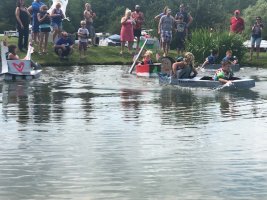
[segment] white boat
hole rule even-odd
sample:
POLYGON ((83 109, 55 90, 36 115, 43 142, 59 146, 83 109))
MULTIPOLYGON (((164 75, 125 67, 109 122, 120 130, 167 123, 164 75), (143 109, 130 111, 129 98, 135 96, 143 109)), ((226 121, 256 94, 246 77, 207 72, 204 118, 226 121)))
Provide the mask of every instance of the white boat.
POLYGON ((26 56, 24 60, 7 60, 6 55, 8 51, 8 47, 3 44, 3 42, 1 42, 1 52, 0 79, 5 80, 19 80, 23 79, 30 80, 34 78, 38 78, 40 75, 42 70, 38 69, 33 69, 32 64, 31 57, 31 53, 33 52, 33 48, 30 44, 28 47, 28 51, 26 56))
POLYGON ((224 86, 221 82, 212 80, 212 77, 205 76, 201 77, 195 77, 191 79, 181 79, 175 78, 166 74, 159 74, 159 83, 163 85, 177 85, 183 87, 187 87, 194 88, 198 87, 207 88, 211 88, 213 89, 225 87, 231 89, 248 89, 254 87, 255 87, 255 80, 251 79, 245 79, 233 78, 232 83, 230 84, 224 84, 224 86))

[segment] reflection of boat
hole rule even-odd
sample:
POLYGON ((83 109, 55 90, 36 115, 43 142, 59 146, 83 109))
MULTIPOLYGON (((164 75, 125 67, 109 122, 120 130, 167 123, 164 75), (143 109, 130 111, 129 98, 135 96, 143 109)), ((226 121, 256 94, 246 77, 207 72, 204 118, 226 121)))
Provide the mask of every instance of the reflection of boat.
POLYGON ((223 87, 237 89, 248 89, 254 87, 255 87, 255 80, 251 79, 241 79, 235 78, 232 80, 232 84, 228 84, 222 85, 219 81, 215 81, 211 79, 213 78, 207 76, 201 77, 195 77, 191 79, 181 79, 175 78, 171 76, 163 74, 159 74, 159 80, 160 84, 175 85, 177 85, 183 87, 194 87, 213 88, 219 88, 223 87))
POLYGON ((23 79, 30 80, 34 78, 38 78, 40 75, 42 70, 38 69, 36 69, 36 70, 32 68, 31 54, 34 48, 29 45, 27 55, 25 60, 7 60, 6 55, 8 51, 8 47, 3 44, 3 42, 1 42, 1 71, 0 75, 3 80, 18 80, 23 79))
MULTIPOLYGON (((221 64, 208 64, 203 67, 205 69, 212 70, 216 70, 220 68, 221 66, 221 64)), ((231 65, 232 72, 233 71, 239 71, 240 69, 240 65, 238 64, 234 64, 236 65, 231 65)))
POLYGON ((162 72, 161 71, 161 63, 155 63, 153 64, 140 64, 136 65, 136 74, 137 76, 148 77, 158 77, 158 73, 162 72))

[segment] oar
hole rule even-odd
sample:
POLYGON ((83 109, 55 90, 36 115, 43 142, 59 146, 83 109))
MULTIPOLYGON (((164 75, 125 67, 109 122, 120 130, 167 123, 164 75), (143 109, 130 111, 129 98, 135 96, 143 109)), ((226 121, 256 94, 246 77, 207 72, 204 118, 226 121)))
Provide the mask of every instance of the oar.
POLYGON ((131 73, 132 73, 134 67, 140 55, 143 50, 144 46, 145 46, 148 39, 147 38, 144 42, 144 43, 139 52, 137 55, 137 57, 136 55, 133 63, 131 67, 128 72, 131 73))

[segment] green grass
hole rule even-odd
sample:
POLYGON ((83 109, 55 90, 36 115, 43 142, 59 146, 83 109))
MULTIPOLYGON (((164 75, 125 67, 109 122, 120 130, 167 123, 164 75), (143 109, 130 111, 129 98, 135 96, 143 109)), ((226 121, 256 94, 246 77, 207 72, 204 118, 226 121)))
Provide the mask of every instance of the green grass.
POLYGON ((267 52, 260 52, 259 57, 259 59, 256 59, 256 53, 254 52, 253 54, 252 61, 250 61, 250 53, 246 53, 244 60, 242 61, 242 65, 247 66, 259 67, 263 68, 267 68, 267 52))
MULTIPOLYGON (((61 61, 55 53, 52 44, 48 44, 48 55, 38 55, 37 52, 32 54, 32 59, 37 62, 43 66, 62 66, 85 65, 131 65, 133 61, 133 56, 128 52, 126 47, 123 55, 120 55, 120 47, 114 47, 110 46, 106 47, 91 47, 87 49, 86 58, 80 59, 78 48, 78 45, 75 45, 73 54, 70 57, 68 61, 61 61)), ((17 44, 17 38, 8 38, 8 44, 17 44)), ((176 51, 171 51, 170 56, 174 58, 176 55, 176 51)), ((24 57, 26 53, 18 52, 19 57, 22 58, 24 57)), ((154 54, 153 60, 156 61, 155 54, 154 54)), ((140 56, 139 60, 143 59, 140 56)), ((0 37, 1 41, 3 38, 0 37)))
MULTIPOLYGON (((74 52, 70 57, 69 61, 60 61, 58 57, 54 52, 53 48, 50 43, 48 48, 49 52, 47 55, 43 55, 33 54, 32 59, 37 62, 43 66, 62 66, 85 65, 131 65, 133 61, 132 55, 131 54, 125 52, 122 56, 118 53, 120 52, 120 47, 92 47, 87 50, 87 55, 85 59, 80 60, 79 57, 78 47, 76 44, 74 52)), ((256 60, 256 54, 254 53, 252 62, 249 60, 250 56, 249 52, 245 54, 245 55, 242 61, 241 65, 246 66, 260 67, 267 68, 267 52, 260 52, 260 59, 256 60)), ((8 44, 17 44, 17 38, 8 38, 8 44)), ((171 49, 169 56, 173 58, 177 57, 177 52, 171 49)), ((22 59, 25 55, 25 53, 17 52, 22 59)), ((205 60, 201 61, 196 60, 196 64, 202 63, 205 60)), ((154 55, 153 59, 156 63, 155 53, 154 51, 154 55)), ((1 41, 4 37, 0 37, 1 41)), ((141 58, 138 59, 141 60, 141 58)))

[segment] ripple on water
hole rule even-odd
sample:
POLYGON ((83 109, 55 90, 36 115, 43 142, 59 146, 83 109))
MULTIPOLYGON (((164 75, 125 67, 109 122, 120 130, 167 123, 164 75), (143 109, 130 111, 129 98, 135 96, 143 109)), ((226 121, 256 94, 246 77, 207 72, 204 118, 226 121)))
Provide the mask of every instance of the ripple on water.
POLYGON ((173 199, 265 199, 267 184, 266 127, 266 99, 265 89, 267 72, 263 69, 256 70, 246 67, 236 74, 244 78, 249 74, 257 79, 256 87, 251 90, 241 91, 220 91, 159 86, 157 79, 138 78, 133 75, 125 74, 126 66, 75 66, 73 67, 45 68, 41 79, 30 82, 20 82, 2 83, 0 89, 2 96, 0 123, 1 128, 0 153, 0 199, 47 199, 173 199))

